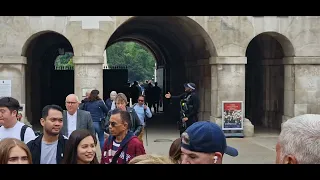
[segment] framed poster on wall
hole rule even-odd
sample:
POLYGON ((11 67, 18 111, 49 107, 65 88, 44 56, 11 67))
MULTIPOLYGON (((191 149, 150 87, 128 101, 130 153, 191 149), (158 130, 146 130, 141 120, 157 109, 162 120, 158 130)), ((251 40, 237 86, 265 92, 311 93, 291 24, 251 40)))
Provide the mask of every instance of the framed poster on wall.
POLYGON ((243 101, 222 101, 222 130, 243 130, 244 114, 244 112, 243 101))

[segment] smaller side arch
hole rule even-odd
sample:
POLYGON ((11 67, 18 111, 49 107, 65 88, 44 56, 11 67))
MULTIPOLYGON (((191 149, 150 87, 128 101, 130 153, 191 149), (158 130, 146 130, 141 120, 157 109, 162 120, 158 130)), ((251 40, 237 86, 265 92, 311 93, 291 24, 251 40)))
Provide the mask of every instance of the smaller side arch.
POLYGON ((281 46, 283 50, 284 56, 287 57, 294 57, 295 55, 295 49, 291 41, 284 35, 280 33, 273 31, 266 31, 268 32, 263 32, 259 34, 258 34, 251 39, 248 43, 245 49, 246 50, 247 50, 249 45, 252 41, 255 38, 260 35, 268 35, 272 37, 276 40, 278 41, 281 46))
POLYGON ((69 44, 72 48, 73 49, 74 49, 69 39, 68 39, 62 34, 52 30, 45 30, 43 31, 42 31, 32 34, 25 42, 22 47, 21 56, 27 57, 25 56, 27 56, 27 52, 28 52, 30 48, 32 48, 34 44, 38 39, 40 37, 44 35, 49 33, 53 33, 58 35, 62 37, 68 42, 69 42, 69 44))

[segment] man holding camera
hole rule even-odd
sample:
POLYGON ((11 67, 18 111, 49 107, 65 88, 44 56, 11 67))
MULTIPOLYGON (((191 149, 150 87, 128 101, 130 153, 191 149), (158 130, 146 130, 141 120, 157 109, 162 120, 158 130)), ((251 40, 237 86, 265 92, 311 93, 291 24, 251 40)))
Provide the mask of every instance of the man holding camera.
POLYGON ((165 96, 168 99, 172 98, 173 99, 179 99, 180 101, 180 118, 179 125, 180 135, 190 126, 194 123, 198 121, 198 114, 200 106, 200 100, 196 92, 195 93, 196 87, 194 83, 186 83, 185 85, 184 83, 185 93, 182 94, 178 96, 172 96, 169 91, 165 96))

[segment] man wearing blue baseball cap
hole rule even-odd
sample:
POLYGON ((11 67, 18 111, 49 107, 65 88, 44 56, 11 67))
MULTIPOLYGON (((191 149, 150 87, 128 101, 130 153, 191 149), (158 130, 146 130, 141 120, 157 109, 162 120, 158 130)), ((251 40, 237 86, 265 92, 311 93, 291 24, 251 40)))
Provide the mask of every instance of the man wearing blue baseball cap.
POLYGON ((181 136, 181 152, 182 152, 181 156, 181 160, 182 164, 222 164, 222 160, 224 153, 234 157, 238 155, 238 151, 234 148, 227 146, 226 138, 221 128, 216 124, 209 121, 200 121, 193 124, 189 127, 186 130, 181 136))

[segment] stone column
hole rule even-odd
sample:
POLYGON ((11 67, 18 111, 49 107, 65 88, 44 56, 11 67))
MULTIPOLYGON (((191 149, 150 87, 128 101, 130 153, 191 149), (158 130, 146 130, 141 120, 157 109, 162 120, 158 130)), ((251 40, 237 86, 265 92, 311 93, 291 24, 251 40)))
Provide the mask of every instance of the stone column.
POLYGON ((21 104, 25 104, 26 101, 25 96, 25 70, 26 64, 27 62, 25 57, 19 56, 0 56, 0 80, 11 80, 12 89, 11 92, 12 97, 17 99, 21 104))
POLYGON ((295 100, 295 66, 293 62, 294 62, 294 57, 285 57, 284 59, 283 57, 284 73, 284 114, 282 118, 282 123, 295 116, 294 114, 295 100))
POLYGON ((24 104, 26 103, 26 99, 25 92, 26 94, 25 88, 26 90, 25 74, 26 62, 27 64, 26 58, 22 56, 0 56, 0 80, 11 80, 11 96, 19 101, 20 104, 24 104))
POLYGON ((80 99, 81 101, 83 95, 83 91, 85 91, 85 89, 96 89, 100 91, 100 97, 103 97, 103 70, 102 66, 104 61, 104 57, 102 56, 74 56, 73 58, 73 62, 75 66, 74 68, 75 88, 75 93, 80 99))
MULTIPOLYGON (((211 65, 211 115, 210 120, 216 123, 221 126, 222 124, 222 101, 242 101, 245 106, 245 65, 247 62, 247 57, 212 57, 209 62, 211 65)), ((244 120, 244 130, 245 136, 253 136, 253 127, 249 120, 244 120), (248 133, 245 131, 249 131, 248 133)))
POLYGON ((291 79, 287 79, 287 87, 290 87, 292 92, 289 91, 290 95, 285 99, 285 103, 291 101, 291 103, 288 107, 287 114, 288 117, 301 115, 304 114, 320 114, 320 57, 289 57, 284 59, 287 68, 286 69, 287 74, 290 75, 291 79))

